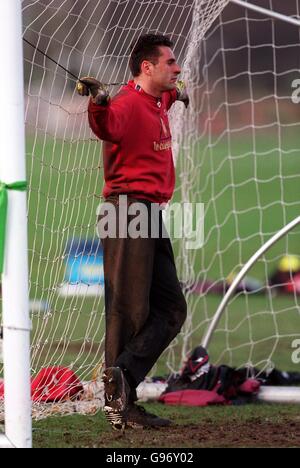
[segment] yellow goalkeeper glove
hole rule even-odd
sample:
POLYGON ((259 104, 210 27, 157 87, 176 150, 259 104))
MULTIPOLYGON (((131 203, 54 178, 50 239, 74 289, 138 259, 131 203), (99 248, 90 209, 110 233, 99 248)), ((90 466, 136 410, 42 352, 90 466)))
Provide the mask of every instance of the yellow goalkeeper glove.
POLYGON ((182 101, 187 109, 188 106, 189 104, 189 98, 186 87, 184 81, 180 80, 176 82, 177 96, 177 100, 182 101))
POLYGON ((87 96, 92 95, 92 100, 95 104, 105 106, 108 104, 110 98, 107 87, 96 79, 92 77, 84 77, 79 79, 76 84, 76 91, 82 96, 87 96))

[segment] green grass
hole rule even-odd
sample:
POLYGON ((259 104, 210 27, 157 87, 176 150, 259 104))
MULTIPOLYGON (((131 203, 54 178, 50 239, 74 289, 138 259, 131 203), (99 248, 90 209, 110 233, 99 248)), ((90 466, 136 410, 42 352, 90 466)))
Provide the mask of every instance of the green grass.
POLYGON ((283 405, 257 404, 242 406, 206 407, 169 407, 157 404, 147 404, 146 408, 160 416, 169 418, 174 422, 174 427, 158 430, 129 430, 122 434, 112 431, 106 422, 101 412, 93 416, 82 416, 76 415, 37 421, 33 422, 33 444, 35 448, 112 448, 116 449, 123 448, 168 448, 247 447, 299 447, 299 414, 298 407, 294 405, 283 405))
MULTIPOLYGON (((95 237, 95 218, 103 184, 103 174, 99 143, 94 141, 78 142, 67 142, 47 137, 35 140, 27 138, 27 168, 30 184, 29 220, 30 290, 31 299, 46 300, 50 306, 47 312, 32 313, 33 372, 37 372, 42 367, 58 364, 72 366, 82 379, 90 379, 92 370, 98 364, 103 351, 104 321, 104 298, 61 298, 56 291, 64 278, 67 241, 73 237, 95 237)), ((257 135, 254 141, 250 134, 231 136, 224 133, 223 138, 197 143, 195 156, 185 154, 177 168, 177 188, 173 201, 181 200, 179 174, 188 171, 190 186, 184 187, 184 193, 190 200, 205 203, 205 245, 198 251, 191 251, 187 262, 181 258, 179 242, 173 242, 180 278, 191 278, 193 265, 196 279, 224 280, 233 270, 237 271, 266 240, 286 223, 299 215, 300 202, 299 139, 297 132, 286 131, 283 127, 279 146, 278 133, 257 135)), ((277 367, 286 370, 298 371, 298 365, 291 362, 292 340, 300 334, 299 299, 269 294, 239 294, 232 299, 209 346, 211 361, 236 365, 249 361, 264 367, 269 356, 277 367)), ((39 447, 98 447, 171 446, 172 439, 154 436, 152 431, 144 432, 144 438, 129 435, 122 437, 113 436, 100 413, 95 416, 74 416, 34 421, 34 446, 39 447)), ((173 419, 179 427, 192 425, 205 427, 212 423, 212 433, 226 425, 249 424, 257 419, 261 422, 268 421, 279 424, 297 418, 297 407, 260 405, 241 407, 203 408, 176 408, 154 405, 155 411, 173 419)), ((161 375, 179 367, 182 357, 182 337, 188 337, 187 350, 199 344, 211 318, 221 301, 222 295, 207 294, 203 296, 188 295, 191 322, 186 323, 184 331, 174 343, 171 352, 165 352, 152 372, 161 375)), ((299 230, 295 229, 290 235, 281 240, 254 266, 249 274, 265 283, 281 255, 285 253, 299 254, 299 230)), ((240 444, 220 437, 215 443, 210 439, 201 441, 195 436, 190 446, 236 446, 240 444)), ((177 446, 189 446, 187 440, 173 436, 177 446)), ((253 441, 246 442, 241 444, 248 447, 253 441)))
MULTIPOLYGON (((94 237, 96 213, 103 185, 103 175, 100 146, 96 141, 61 141, 46 137, 35 140, 29 138, 27 144, 27 164, 30 177, 29 234, 31 277, 30 298, 46 300, 50 306, 48 313, 33 313, 33 345, 34 369, 51 364, 73 365, 75 369, 81 368, 85 379, 103 352, 102 340, 104 332, 103 298, 61 298, 56 291, 64 278, 67 241, 73 237, 94 237)), ((299 215, 300 201, 300 186, 298 133, 282 129, 280 149, 277 134, 260 134, 254 139, 248 134, 235 136, 224 134, 222 138, 199 142, 195 147, 195 154, 190 158, 185 153, 177 169, 177 188, 173 201, 180 201, 180 173, 188 170, 191 189, 184 190, 190 200, 205 203, 205 245, 197 251, 191 251, 187 262, 194 267, 196 279, 224 280, 234 268, 236 272, 264 242, 287 222, 299 215)), ((271 355, 276 366, 296 370, 291 360, 291 344, 299 329, 299 305, 293 297, 274 297, 269 295, 239 295, 233 298, 210 345, 212 359, 237 365, 247 360, 264 365, 264 360, 271 355), (284 336, 277 346, 278 334, 284 336)), ((184 333, 190 335, 188 349, 199 344, 205 330, 221 299, 221 295, 207 295, 200 297, 191 294, 188 298, 193 324, 187 324, 184 333)), ((295 231, 279 242, 254 266, 249 274, 265 283, 280 256, 286 252, 299 254, 299 230, 295 231)), ((181 277, 189 277, 187 264, 181 261, 179 243, 175 241, 174 248, 181 277)), ((159 374, 167 372, 166 361, 170 362, 171 355, 164 354, 155 370, 159 374)), ((175 342, 172 360, 173 368, 179 365, 181 358, 180 345, 175 342)))
MULTIPOLYGON (((274 234, 283 226, 300 214, 300 203, 299 143, 296 134, 287 129, 281 128, 280 142, 276 133, 262 134, 257 133, 255 139, 248 134, 224 134, 218 141, 218 135, 210 142, 199 143, 195 156, 189 159, 188 153, 181 159, 177 175, 186 170, 192 178, 191 188, 187 187, 185 194, 189 198, 205 204, 205 244, 199 251, 191 253, 190 260, 195 268, 196 279, 225 280, 233 270, 236 274, 252 255, 274 234)), ((296 370, 296 365, 291 362, 291 345, 294 338, 299 335, 299 301, 292 296, 288 297, 276 296, 270 290, 265 294, 240 294, 232 299, 222 319, 210 345, 210 353, 213 359, 237 365, 246 360, 264 365, 261 361, 271 354, 274 365, 296 370), (279 334, 285 337, 277 344, 279 334), (231 353, 228 348, 237 348, 231 353)), ((299 227, 278 242, 254 265, 248 274, 266 284, 268 278, 276 267, 279 258, 286 253, 299 255, 299 227)), ((211 317, 219 305, 221 296, 206 295, 202 297, 190 297, 189 302, 193 315, 193 328, 198 328, 191 341, 192 346, 196 345, 201 339, 211 317)), ((183 266, 183 271, 188 271, 188 267, 178 260, 178 264, 183 266)), ((175 247, 180 255, 179 246, 175 247)), ((174 195, 179 198, 179 191, 174 195)))

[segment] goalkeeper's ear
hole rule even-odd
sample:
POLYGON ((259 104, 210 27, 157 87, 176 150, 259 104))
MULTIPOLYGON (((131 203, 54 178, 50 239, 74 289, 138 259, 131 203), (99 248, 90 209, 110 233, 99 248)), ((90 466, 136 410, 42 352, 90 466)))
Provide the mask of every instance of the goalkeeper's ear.
POLYGON ((189 104, 189 98, 186 87, 184 81, 180 80, 176 82, 177 97, 177 101, 178 100, 184 103, 185 107, 187 108, 189 104))

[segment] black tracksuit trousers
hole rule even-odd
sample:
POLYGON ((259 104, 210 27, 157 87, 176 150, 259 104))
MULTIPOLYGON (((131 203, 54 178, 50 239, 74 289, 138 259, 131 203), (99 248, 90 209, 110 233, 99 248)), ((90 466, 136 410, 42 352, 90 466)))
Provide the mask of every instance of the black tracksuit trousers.
MULTIPOLYGON (((169 238, 163 238, 161 234, 159 238, 119 238, 101 237, 103 250, 105 288, 105 306, 106 324, 105 347, 105 367, 117 366, 123 369, 124 373, 131 388, 131 395, 132 401, 136 399, 135 389, 148 373, 162 353, 179 332, 186 318, 186 302, 177 275, 171 243, 169 238)), ((128 204, 139 201, 146 205, 150 222, 151 202, 129 198, 128 204)), ((119 203, 117 197, 113 197, 106 200, 114 204, 118 220, 119 203)), ((162 220, 160 215, 160 227, 164 229, 162 220)))

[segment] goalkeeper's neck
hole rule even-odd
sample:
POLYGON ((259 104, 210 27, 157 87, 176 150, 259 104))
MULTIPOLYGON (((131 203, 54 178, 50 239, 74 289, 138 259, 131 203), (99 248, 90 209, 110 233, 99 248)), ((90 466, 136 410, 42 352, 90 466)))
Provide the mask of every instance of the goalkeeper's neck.
POLYGON ((162 90, 156 86, 151 83, 150 80, 144 79, 141 77, 137 77, 133 79, 135 84, 136 89, 140 89, 144 91, 145 93, 150 95, 156 98, 160 98, 162 96, 163 90, 162 90))

